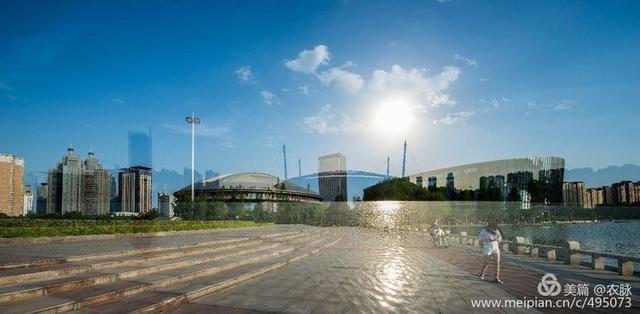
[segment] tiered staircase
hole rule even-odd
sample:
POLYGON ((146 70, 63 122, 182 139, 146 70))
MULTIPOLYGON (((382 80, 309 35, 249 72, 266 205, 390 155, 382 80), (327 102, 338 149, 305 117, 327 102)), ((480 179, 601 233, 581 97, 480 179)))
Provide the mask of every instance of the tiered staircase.
POLYGON ((0 265, 0 313, 56 313, 74 311, 106 313, 157 312, 177 306, 183 302, 215 292, 284 266, 338 242, 339 238, 326 232, 321 227, 302 231, 273 234, 252 238, 243 238, 131 250, 58 259, 37 260, 23 263, 0 265))

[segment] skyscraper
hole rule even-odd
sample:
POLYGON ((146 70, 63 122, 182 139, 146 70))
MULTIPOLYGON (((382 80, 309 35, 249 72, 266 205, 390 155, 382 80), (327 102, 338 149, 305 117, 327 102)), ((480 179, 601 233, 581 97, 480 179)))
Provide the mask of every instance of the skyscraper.
POLYGON ((562 186, 563 200, 563 205, 574 206, 583 206, 586 195, 586 188, 584 182, 564 182, 562 186))
POLYGON ((417 185, 422 188, 423 186, 423 178, 422 176, 418 176, 416 179, 416 185, 417 185))
POLYGON ((150 168, 137 166, 136 167, 122 168, 119 173, 119 182, 120 212, 139 213, 144 213, 152 209, 152 173, 150 168))
MULTIPOLYGON (((110 205, 110 212, 116 212, 120 210, 119 198, 116 178, 115 178, 113 174, 110 179, 109 189, 110 205)), ((116 176, 117 178, 117 173, 116 176)))
POLYGON ((33 195, 32 190, 30 186, 26 185, 25 187, 24 185, 23 202, 23 208, 22 215, 25 216, 31 212, 33 207, 33 195))
POLYGON ((92 152, 89 153, 87 159, 83 162, 82 158, 74 152, 74 149, 70 147, 67 151, 67 155, 62 158, 57 167, 49 170, 48 182, 47 205, 47 213, 60 214, 77 211, 89 215, 94 215, 105 214, 109 212, 109 185, 111 178, 110 172, 104 169, 92 152))
POLYGON ((82 196, 83 206, 82 210, 84 214, 93 215, 105 214, 110 212, 110 186, 112 177, 110 172, 104 169, 95 157, 93 152, 89 152, 87 159, 84 162, 84 172, 82 178, 82 196))
POLYGON ((46 183, 41 183, 37 188, 36 193, 37 191, 36 212, 38 214, 43 214, 47 213, 47 208, 48 188, 48 184, 46 183))
POLYGON ((17 216, 23 214, 23 190, 24 160, 21 158, 14 155, 4 154, 0 154, 0 213, 1 213, 11 216, 17 216))
POLYGON ((435 189, 437 186, 437 177, 433 176, 430 176, 428 179, 428 185, 429 189, 435 189))
POLYGON ((320 194, 325 202, 332 202, 337 200, 346 201, 347 197, 347 172, 346 157, 339 153, 319 157, 318 185, 320 194))
POLYGON ((455 193, 455 178, 453 173, 451 172, 447 173, 446 182, 447 194, 449 199, 453 199, 453 197, 455 193))
POLYGON ((152 142, 150 129, 148 132, 140 131, 130 131, 128 135, 129 153, 129 166, 132 167, 140 166, 141 167, 152 168, 152 142))
POLYGON ((158 195, 158 208, 160 212, 163 216, 169 217, 173 217, 174 215, 174 210, 176 199, 176 197, 172 194, 168 194, 163 192, 159 192, 158 195))

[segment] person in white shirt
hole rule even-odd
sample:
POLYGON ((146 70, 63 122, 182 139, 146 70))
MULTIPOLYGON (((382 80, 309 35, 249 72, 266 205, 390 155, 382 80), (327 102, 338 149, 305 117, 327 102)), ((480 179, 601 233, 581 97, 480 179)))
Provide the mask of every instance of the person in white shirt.
POLYGON ((444 233, 445 235, 444 230, 441 229, 441 227, 437 226, 436 227, 433 231, 433 237, 435 241, 436 247, 440 248, 444 247, 444 241, 443 243, 444 233))
POLYGON ((496 271, 495 282, 500 284, 504 283, 500 279, 500 255, 499 244, 502 240, 502 236, 495 222, 490 222, 488 226, 481 231, 479 235, 482 247, 482 253, 486 256, 485 263, 481 273, 481 279, 483 280, 488 267, 492 259, 495 258, 496 267, 496 271))

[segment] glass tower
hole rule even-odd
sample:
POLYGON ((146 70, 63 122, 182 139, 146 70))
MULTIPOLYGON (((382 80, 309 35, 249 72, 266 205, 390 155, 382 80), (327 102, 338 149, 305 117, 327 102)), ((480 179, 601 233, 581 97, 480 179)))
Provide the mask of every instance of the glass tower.
POLYGON ((152 168, 152 145, 151 134, 150 129, 148 132, 140 131, 133 131, 129 132, 128 136, 129 152, 129 167, 141 167, 152 168))

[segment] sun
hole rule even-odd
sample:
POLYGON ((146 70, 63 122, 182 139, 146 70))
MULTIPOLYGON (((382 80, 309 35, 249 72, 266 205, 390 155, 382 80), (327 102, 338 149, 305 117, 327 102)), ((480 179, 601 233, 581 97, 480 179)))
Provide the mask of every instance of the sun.
POLYGON ((401 133, 407 129, 410 125, 412 116, 412 109, 409 103, 400 98, 396 98, 382 101, 375 114, 375 126, 383 133, 392 135, 401 133))

